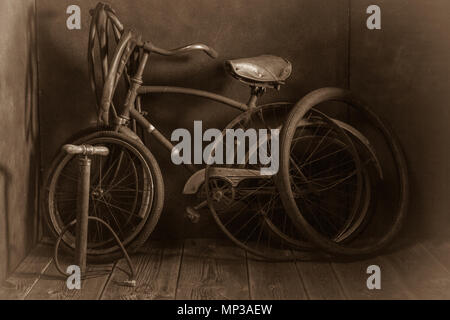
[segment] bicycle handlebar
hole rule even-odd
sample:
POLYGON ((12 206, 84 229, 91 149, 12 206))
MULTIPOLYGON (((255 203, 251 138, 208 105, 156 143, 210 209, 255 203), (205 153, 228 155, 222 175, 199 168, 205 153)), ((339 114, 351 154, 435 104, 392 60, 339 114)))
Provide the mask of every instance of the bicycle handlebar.
MULTIPOLYGON (((171 50, 166 50, 158 47, 154 45, 149 41, 142 43, 140 43, 143 48, 148 51, 153 52, 165 56, 172 56, 192 51, 202 51, 212 58, 214 59, 218 58, 218 54, 215 50, 204 44, 200 43, 191 44, 183 47, 171 50)), ((99 3, 96 9, 89 10, 90 16, 94 17, 100 9, 104 10, 114 25, 119 31, 121 34, 124 30, 124 28, 115 14, 114 10, 107 4, 99 3)))
POLYGON ((172 56, 180 54, 183 54, 192 51, 198 51, 198 50, 202 51, 212 58, 215 59, 219 56, 217 52, 213 49, 204 44, 198 43, 189 45, 179 48, 171 50, 167 50, 157 47, 150 42, 145 42, 143 46, 145 50, 159 54, 165 56, 172 56))

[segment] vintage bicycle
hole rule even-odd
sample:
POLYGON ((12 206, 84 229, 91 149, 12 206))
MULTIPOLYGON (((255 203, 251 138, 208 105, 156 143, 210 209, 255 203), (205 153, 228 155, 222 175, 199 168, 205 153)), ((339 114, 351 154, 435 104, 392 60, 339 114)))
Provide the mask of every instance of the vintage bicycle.
MULTIPOLYGON (((250 87, 250 96, 246 104, 214 93, 187 88, 143 85, 143 74, 151 54, 172 56, 200 50, 212 58, 217 58, 217 52, 204 44, 193 44, 173 50, 165 50, 148 41, 143 41, 139 33, 124 28, 113 9, 106 4, 100 3, 91 12, 92 17, 89 36, 88 63, 92 89, 96 98, 98 113, 98 127, 83 131, 78 139, 69 142, 76 145, 106 146, 110 151, 107 157, 93 157, 92 164, 90 194, 90 214, 107 222, 117 233, 127 250, 133 252, 143 244, 154 230, 162 211, 164 199, 164 182, 158 163, 143 142, 146 135, 151 134, 170 152, 174 152, 174 146, 147 118, 142 106, 143 95, 152 94, 177 94, 192 95, 218 102, 243 112, 223 130, 232 129, 281 129, 280 169, 278 173, 262 175, 260 170, 264 165, 251 163, 250 158, 265 144, 270 145, 279 137, 271 136, 250 146, 245 158, 228 165, 212 163, 203 168, 185 165, 192 173, 182 193, 201 197, 200 204, 186 209, 188 218, 195 222, 199 217, 201 208, 208 208, 221 230, 235 243, 257 257, 278 260, 295 259, 297 250, 316 248, 335 254, 354 255, 374 253, 387 245, 398 232, 404 220, 408 198, 408 185, 405 161, 397 140, 384 122, 345 90, 333 88, 324 88, 310 94, 297 103, 279 102, 258 106, 258 100, 267 90, 279 88, 290 77, 292 65, 280 57, 266 55, 250 58, 226 61, 224 66, 232 76, 250 87), (396 208, 390 214, 393 222, 383 227, 380 235, 367 237, 360 236, 380 213, 374 208, 379 202, 375 191, 381 187, 399 196, 389 202, 396 208), (368 119, 363 127, 359 122, 349 123, 349 104, 354 106, 352 117, 368 119), (120 100, 118 87, 124 85, 126 94, 120 100), (385 171, 396 179, 385 180, 385 171), (331 101, 333 106, 321 109, 322 105, 331 101), (373 129, 381 129, 381 134, 372 134, 373 129), (336 101, 347 105, 335 107, 336 101), (362 246, 356 239, 364 238, 362 246)), ((78 166, 75 156, 60 152, 53 161, 46 177, 43 197, 44 211, 49 228, 56 238, 75 217, 78 166)), ((99 262, 115 260, 123 255, 120 248, 102 224, 91 223, 89 227, 88 259, 99 262)), ((73 229, 62 236, 62 245, 68 251, 73 251, 75 238, 73 229)), ((226 144, 224 139, 217 139, 228 148, 237 148, 236 141, 226 144)), ((210 157, 218 150, 212 147, 210 157)))

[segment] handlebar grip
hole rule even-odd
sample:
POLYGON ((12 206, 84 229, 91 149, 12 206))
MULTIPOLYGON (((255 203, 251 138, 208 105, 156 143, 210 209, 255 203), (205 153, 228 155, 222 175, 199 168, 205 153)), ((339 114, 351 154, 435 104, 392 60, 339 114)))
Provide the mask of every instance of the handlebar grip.
POLYGON ((106 156, 109 154, 109 150, 107 147, 99 146, 83 145, 78 146, 76 145, 67 144, 62 147, 62 148, 67 154, 76 155, 81 155, 90 156, 95 155, 106 156))
POLYGON ((176 49, 170 50, 166 50, 158 47, 152 44, 152 43, 148 41, 143 44, 144 49, 150 52, 153 52, 161 55, 168 56, 172 56, 189 52, 194 51, 202 51, 215 60, 219 55, 215 50, 204 44, 199 43, 195 44, 187 45, 187 46, 176 49))
POLYGON ((217 52, 213 49, 206 45, 201 43, 195 43, 197 44, 193 44, 177 49, 173 50, 173 52, 178 53, 182 53, 186 52, 199 50, 202 51, 212 58, 215 59, 219 56, 217 52))
POLYGON ((208 50, 204 50, 206 54, 208 54, 211 58, 216 59, 220 56, 219 55, 217 51, 212 48, 208 47, 208 50))

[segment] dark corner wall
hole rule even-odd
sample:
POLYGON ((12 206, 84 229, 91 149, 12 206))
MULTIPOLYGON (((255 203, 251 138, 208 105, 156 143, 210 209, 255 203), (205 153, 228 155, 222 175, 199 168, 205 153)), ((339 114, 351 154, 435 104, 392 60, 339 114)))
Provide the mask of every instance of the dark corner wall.
POLYGON ((35 0, 1 0, 0 5, 0 143, 0 282, 19 264, 37 240, 38 225, 37 194, 39 162, 38 146, 37 73, 35 26, 35 0))
POLYGON ((351 0, 351 34, 350 83, 351 89, 361 94, 390 122, 401 140, 407 156, 411 181, 411 200, 407 230, 410 234, 421 235, 439 235, 449 236, 450 222, 450 59, 450 1, 446 0, 425 1, 421 0, 351 0), (367 30, 365 10, 370 4, 377 4, 382 10, 382 30, 367 30))

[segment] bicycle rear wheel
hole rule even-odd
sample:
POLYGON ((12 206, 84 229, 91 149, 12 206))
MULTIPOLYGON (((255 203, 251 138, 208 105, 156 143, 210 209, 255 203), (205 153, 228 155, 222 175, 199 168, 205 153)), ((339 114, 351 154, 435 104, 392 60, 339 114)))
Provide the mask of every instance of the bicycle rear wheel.
MULTIPOLYGON (((226 134, 228 130, 232 130, 244 132, 248 129, 253 129, 256 136, 259 129, 278 129, 284 118, 288 113, 292 104, 278 103, 256 108, 241 114, 237 117, 225 128, 221 137, 223 144, 222 150, 235 153, 232 159, 233 164, 212 164, 207 166, 205 172, 205 191, 209 209, 219 227, 229 239, 255 257, 281 261, 294 259, 290 251, 290 246, 277 235, 269 230, 269 226, 266 222, 271 211, 271 203, 261 198, 261 194, 273 195, 278 193, 273 175, 262 176, 260 172, 262 166, 250 159, 258 155, 260 140, 251 142, 247 145, 247 141, 227 141, 226 134), (245 150, 238 160, 237 151, 243 142, 245 150)), ((267 146, 270 150, 270 131, 267 137, 268 142, 267 146)), ((217 146, 222 145, 216 141, 217 146)), ((215 151, 211 151, 211 157, 215 151)))
MULTIPOLYGON (((263 141, 252 142, 245 159, 238 163, 237 156, 233 165, 211 165, 206 168, 205 188, 209 207, 212 214, 222 231, 236 244, 256 256, 271 260, 291 260, 300 255, 295 252, 286 256, 286 251, 290 252, 291 248, 300 249, 311 249, 311 244, 301 240, 301 231, 293 225, 284 210, 276 183, 276 174, 264 176, 260 173, 264 165, 251 163, 252 155, 259 153, 263 141)), ((312 139, 322 140, 326 138, 333 141, 339 141, 338 148, 342 148, 342 144, 348 143, 347 158, 353 164, 348 171, 359 192, 353 199, 355 216, 359 212, 359 208, 362 178, 358 170, 353 169, 359 165, 357 152, 342 128, 326 117, 322 117, 316 122, 303 125, 312 133, 312 139)), ((248 129, 280 129, 292 105, 287 103, 275 103, 252 110, 240 115, 225 128, 224 134, 231 130, 244 132, 248 129)), ((243 141, 230 142, 222 137, 225 143, 225 150, 237 150, 243 141)), ((341 227, 351 225, 351 223, 344 224, 349 218, 343 215, 341 227)), ((267 141, 268 150, 271 146, 273 137, 268 136, 267 141)), ((330 185, 337 181, 328 181, 330 185)), ((321 115, 316 111, 316 117, 321 115)), ((332 154, 335 150, 327 151, 332 154)), ((334 143, 327 143, 328 147, 334 143)))

